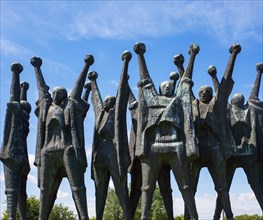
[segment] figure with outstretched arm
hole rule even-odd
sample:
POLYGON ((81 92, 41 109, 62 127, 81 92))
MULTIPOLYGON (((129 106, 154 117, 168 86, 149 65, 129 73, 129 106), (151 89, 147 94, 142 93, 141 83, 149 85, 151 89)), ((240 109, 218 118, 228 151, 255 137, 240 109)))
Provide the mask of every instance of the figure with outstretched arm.
MULTIPOLYGON (((140 159, 142 168, 142 211, 141 220, 149 219, 153 193, 155 189, 156 181, 160 175, 161 169, 163 165, 168 165, 172 170, 180 191, 193 219, 198 219, 195 203, 194 196, 190 188, 190 177, 189 160, 198 157, 198 152, 194 142, 194 132, 191 117, 191 113, 192 109, 190 100, 191 80, 183 75, 176 92, 176 96, 168 97, 159 95, 156 90, 147 68, 144 56, 147 47, 142 43, 138 43, 133 46, 138 58, 140 73, 138 105, 138 110, 137 118, 138 122, 137 127, 136 150, 135 155, 140 159)), ((191 55, 188 71, 193 71, 194 58, 198 52, 196 49, 191 55)), ((173 91, 173 85, 169 86, 163 86, 164 92, 173 91)))
POLYGON ((69 97, 65 88, 58 86, 53 89, 52 96, 48 93, 49 88, 46 84, 41 70, 42 60, 36 57, 30 58, 35 71, 39 96, 37 103, 37 107, 35 112, 38 118, 38 127, 35 164, 38 168, 39 183, 40 191, 40 201, 39 220, 47 220, 53 207, 62 178, 67 177, 69 182, 79 219, 84 220, 89 219, 87 210, 86 191, 84 180, 84 176, 87 164, 85 151, 84 138, 84 129, 83 122, 89 107, 88 103, 80 97, 82 93, 89 67, 93 64, 94 60, 93 55, 86 55, 84 62, 84 66, 77 80, 69 97))
POLYGON ((26 188, 27 176, 30 170, 27 147, 27 137, 29 133, 29 118, 31 110, 31 105, 27 101, 27 91, 30 85, 26 82, 20 82, 20 74, 23 70, 23 66, 19 63, 14 63, 11 65, 12 77, 10 92, 10 100, 7 104, 7 107, 5 119, 3 141, 0 153, 0 159, 3 163, 4 167, 5 185, 5 192, 7 199, 7 211, 10 220, 15 220, 17 208, 19 213, 20 219, 27 220, 27 197, 26 188))
POLYGON ((116 194, 118 198, 126 220, 132 219, 131 217, 127 184, 127 177, 128 167, 130 163, 127 134, 126 115, 129 92, 128 79, 128 73, 127 75, 129 61, 131 60, 132 56, 129 51, 124 51, 122 55, 123 65, 118 89, 116 97, 107 95, 103 103, 97 81, 98 74, 94 71, 89 73, 88 77, 91 82, 91 89, 92 93, 91 98, 95 116, 94 136, 93 138, 92 153, 91 176, 95 184, 96 206, 96 219, 102 220, 108 189, 110 177, 112 178, 116 194))
MULTIPOLYGON (((200 170, 204 167, 207 167, 214 183, 218 195, 223 204, 227 219, 233 219, 233 215, 230 204, 229 194, 226 185, 226 170, 227 160, 233 153, 235 149, 235 144, 227 118, 227 108, 228 98, 231 92, 233 85, 232 75, 237 54, 240 52, 241 48, 239 44, 235 44, 230 47, 230 57, 224 74, 221 81, 216 89, 215 97, 213 95, 212 88, 206 85, 201 87, 199 90, 199 99, 195 99, 194 95, 192 97, 193 117, 198 147, 199 149, 200 157, 192 162, 191 168, 192 188, 196 193, 200 170)), ((185 208, 185 219, 190 219, 189 213, 187 212, 187 208, 185 208)), ((216 72, 208 71, 210 75, 216 72)), ((191 79, 191 75, 188 75, 191 79)))
MULTIPOLYGON (((131 214, 133 219, 141 194, 142 179, 141 164, 139 158, 135 156, 136 139, 137 125, 137 111, 138 103, 131 89, 130 88, 129 101, 129 109, 130 111, 132 124, 130 134, 129 148, 131 160, 131 164, 129 168, 129 171, 131 175, 131 187, 130 194, 131 214)), ((161 195, 162 195, 167 215, 167 219, 174 219, 173 214, 173 207, 172 192, 170 180, 170 169, 169 165, 164 165, 161 169, 160 175, 157 180, 160 188, 161 195)), ((171 82, 167 81, 162 82, 159 88, 159 91, 161 95, 169 97, 173 96, 176 84, 180 74, 172 72, 170 75, 171 82)))
MULTIPOLYGON (((257 65, 257 75, 247 103, 245 103, 245 98, 241 93, 237 93, 232 97, 231 102, 228 106, 228 118, 231 129, 236 145, 236 151, 227 161, 226 175, 227 179, 227 188, 229 192, 235 171, 239 167, 243 169, 247 177, 248 182, 255 195, 262 210, 263 210, 263 199, 262 178, 263 164, 260 158, 261 147, 263 142, 258 139, 262 137, 263 132, 262 123, 263 107, 261 102, 258 97, 261 77, 263 70, 263 63, 257 65)), ((218 198, 217 199, 215 214, 216 219, 219 219, 223 208, 222 201, 218 198)))

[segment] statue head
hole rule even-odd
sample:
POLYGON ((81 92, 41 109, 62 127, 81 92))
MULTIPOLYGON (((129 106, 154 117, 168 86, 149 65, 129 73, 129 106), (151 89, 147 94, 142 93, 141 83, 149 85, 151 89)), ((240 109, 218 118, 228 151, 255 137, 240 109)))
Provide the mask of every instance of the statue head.
POLYGON ((114 107, 116 100, 117 99, 113 96, 106 96, 104 102, 103 101, 103 106, 104 110, 108 112, 110 109, 114 107))
POLYGON ((164 96, 169 97, 173 96, 174 92, 174 87, 172 83, 168 81, 163 81, 160 85, 159 90, 160 94, 164 96))
POLYGON ((202 86, 199 89, 199 98, 201 102, 205 103, 209 103, 212 98, 213 92, 212 88, 210 86, 206 85, 202 86))
POLYGON ((60 105, 61 104, 63 100, 67 98, 67 90, 65 88, 61 87, 57 86, 59 87, 54 87, 53 92, 52 90, 52 95, 53 101, 56 105, 60 105))
POLYGON ((243 95, 244 94, 239 93, 235 93, 237 94, 234 94, 231 100, 231 104, 240 108, 242 108, 244 105, 245 99, 243 95))

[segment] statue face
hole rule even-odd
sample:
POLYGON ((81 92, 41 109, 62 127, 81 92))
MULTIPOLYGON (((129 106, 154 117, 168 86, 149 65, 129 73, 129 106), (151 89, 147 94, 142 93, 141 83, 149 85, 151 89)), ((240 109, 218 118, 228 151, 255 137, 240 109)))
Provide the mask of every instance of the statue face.
POLYGON ((104 110, 108 112, 110 109, 114 107, 115 102, 116 98, 113 96, 106 96, 105 101, 104 99, 103 106, 104 110))
POLYGON ((209 103, 212 98, 212 88, 209 86, 202 86, 201 88, 200 86, 199 93, 199 97, 200 101, 204 102, 205 103, 209 103))
POLYGON ((236 106, 240 108, 244 106, 244 103, 245 99, 243 95, 240 93, 238 93, 234 95, 231 100, 231 104, 236 106))
POLYGON ((165 81, 161 83, 160 88, 161 95, 168 97, 171 97, 172 96, 174 91, 172 83, 169 82, 169 81, 165 81))
POLYGON ((60 105, 62 101, 66 98, 67 98, 67 93, 66 89, 65 89, 61 87, 55 87, 53 90, 52 95, 53 101, 56 105, 60 105))

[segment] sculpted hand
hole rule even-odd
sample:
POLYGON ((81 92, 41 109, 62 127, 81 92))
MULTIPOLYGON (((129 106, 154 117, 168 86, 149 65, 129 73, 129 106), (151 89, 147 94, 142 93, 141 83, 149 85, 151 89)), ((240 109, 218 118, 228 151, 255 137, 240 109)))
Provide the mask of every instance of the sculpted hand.
POLYGON ((217 70, 215 66, 211 65, 208 67, 207 73, 208 71, 208 73, 211 77, 215 77, 217 73, 217 70))
POLYGON ((98 75, 96 71, 91 71, 93 72, 89 72, 88 77, 89 80, 94 81, 98 78, 98 75))
POLYGON ((144 54, 146 51, 146 47, 144 43, 141 43, 139 42, 135 44, 134 47, 134 52, 137 54, 144 54))
POLYGON ((84 59, 84 62, 88 64, 88 65, 92 65, 94 62, 94 57, 91 55, 86 55, 84 59))
POLYGON ((231 47, 229 48, 229 52, 232 54, 233 53, 237 54, 241 51, 241 47, 240 44, 235 44, 231 45, 231 47))
POLYGON ((193 54, 195 55, 199 53, 200 47, 199 49, 199 45, 195 44, 193 44, 189 47, 188 52, 190 55, 193 54))
POLYGON ((177 66, 182 66, 184 62, 184 56, 181 54, 177 55, 175 55, 174 58, 174 64, 177 66))
POLYGON ((132 56, 131 52, 127 50, 123 52, 121 58, 123 61, 125 60, 129 62, 131 60, 132 56))
POLYGON ((23 70, 23 66, 19 63, 12 63, 11 66, 11 71, 17 74, 20 74, 23 70))
POLYGON ((176 72, 171 72, 170 75, 170 80, 175 81, 177 81, 179 78, 179 74, 176 72))
POLYGON ((263 71, 263 63, 257 63, 256 66, 257 71, 261 73, 262 75, 263 71))
POLYGON ((42 59, 39 57, 32 57, 30 60, 31 63, 33 67, 41 67, 42 63, 42 59))
POLYGON ((26 92, 29 88, 29 83, 24 81, 20 83, 20 88, 25 90, 26 92))

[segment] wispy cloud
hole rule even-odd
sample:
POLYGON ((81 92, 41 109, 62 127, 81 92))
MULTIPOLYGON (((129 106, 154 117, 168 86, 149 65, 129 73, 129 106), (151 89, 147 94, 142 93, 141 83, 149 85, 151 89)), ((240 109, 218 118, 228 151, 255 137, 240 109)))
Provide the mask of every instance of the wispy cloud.
POLYGON ((6 39, 1 38, 1 54, 6 56, 9 57, 19 57, 23 58, 26 57, 30 57, 31 54, 32 56, 32 51, 29 49, 20 45, 19 44, 6 39))
POLYGON ((185 34, 197 31, 201 32, 206 35, 216 37, 222 43, 227 43, 236 39, 248 39, 262 42, 262 15, 262 1, 214 1, 210 2, 206 1, 181 1, 177 2, 173 1, 161 2, 152 1, 140 2, 102 1, 104 2, 77 2, 60 2, 56 4, 45 2, 38 3, 30 2, 20 7, 15 6, 9 3, 4 4, 5 8, 3 16, 4 21, 9 20, 2 26, 8 30, 12 30, 12 25, 21 25, 22 28, 27 25, 30 19, 31 34, 36 32, 38 39, 52 37, 65 38, 71 40, 76 40, 82 38, 86 38, 90 39, 95 37, 115 39, 128 39, 139 38, 137 36, 156 37, 185 34), (23 10, 22 14, 17 10, 23 10), (17 15, 12 17, 11 14, 17 15), (14 22, 10 22, 13 18, 14 22))

